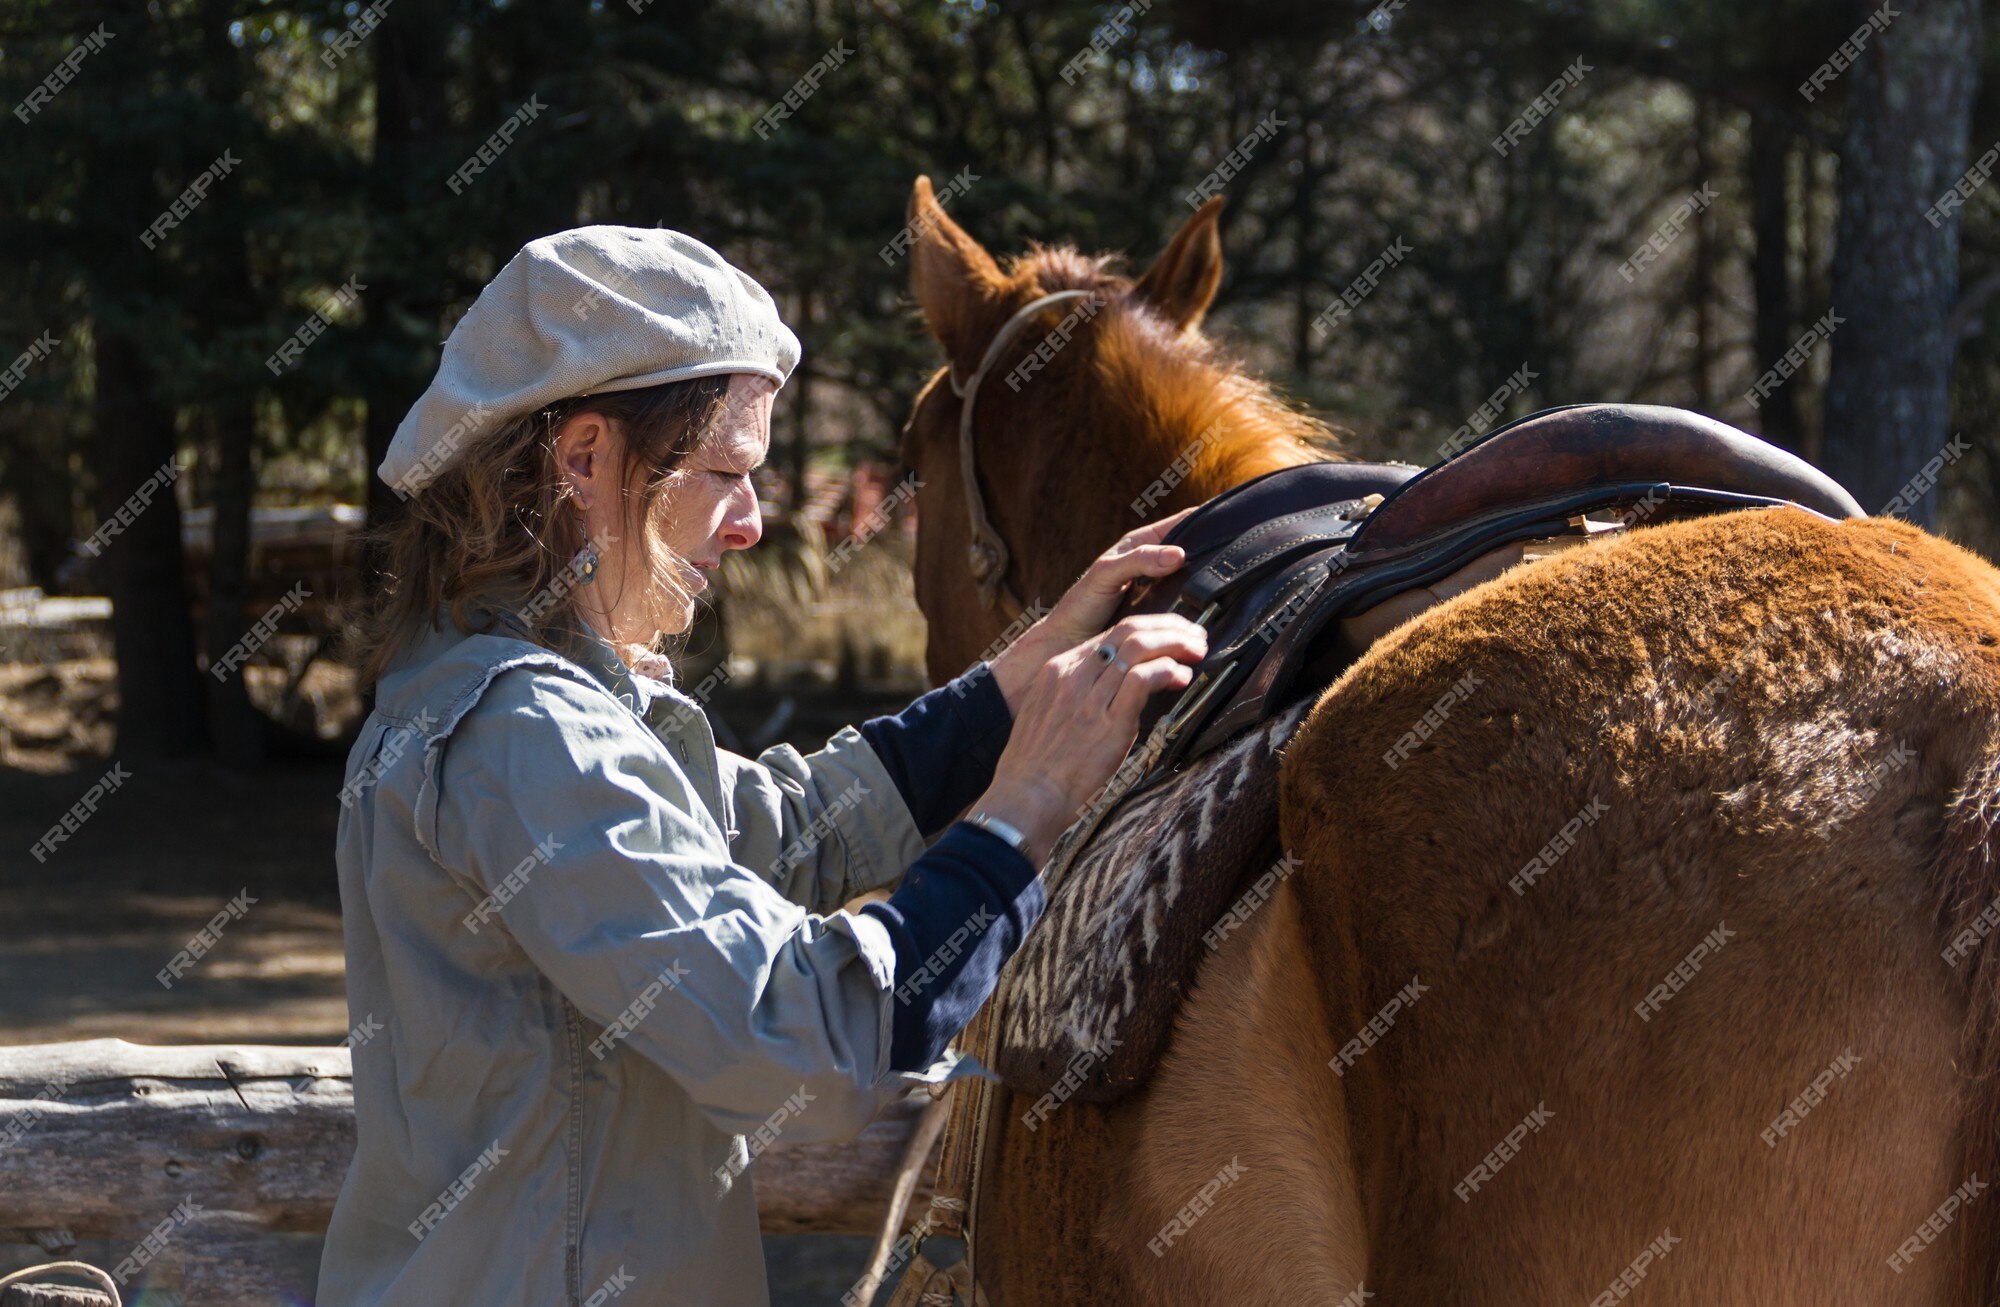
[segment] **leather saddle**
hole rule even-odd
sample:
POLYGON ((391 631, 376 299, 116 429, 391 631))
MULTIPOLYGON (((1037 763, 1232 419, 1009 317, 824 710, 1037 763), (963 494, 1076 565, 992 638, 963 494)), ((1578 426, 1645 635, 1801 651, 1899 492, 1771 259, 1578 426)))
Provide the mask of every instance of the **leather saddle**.
POLYGON ((1716 421, 1672 407, 1578 405, 1536 413, 1495 431, 1448 462, 1423 471, 1404 465, 1317 463, 1276 471, 1224 492, 1192 513, 1166 538, 1188 548, 1188 566, 1127 599, 1121 611, 1176 611, 1200 620, 1210 631, 1210 653, 1178 700, 1152 710, 1141 740, 1164 712, 1173 734, 1152 770, 1117 800, 1069 861, 1039 926, 1009 964, 1011 991, 994 1066, 1008 1087, 1029 1097, 1028 1128, 1065 1097, 1114 1102, 1149 1080, 1203 957, 1287 875, 1275 800, 1281 752, 1318 692, 1377 638, 1436 602, 1521 562, 1633 525, 1743 508, 1793 504, 1833 518, 1861 516, 1861 508, 1837 484, 1793 455, 1716 421))
POLYGON ((1424 470, 1397 464, 1319 463, 1281 469, 1236 486, 1202 505, 1165 537, 1188 550, 1188 564, 1173 575, 1134 587, 1117 612, 1178 612, 1208 628, 1211 648, 1191 683, 1172 703, 1153 706, 1141 726, 1141 739, 1166 714, 1167 746, 1141 790, 1279 711, 1301 692, 1326 685, 1379 636, 1429 605, 1421 592, 1460 573, 1476 581, 1521 558, 1525 542, 1576 543, 1608 530, 1746 508, 1793 505, 1836 519, 1866 515, 1848 492, 1806 461, 1749 433, 1688 410, 1649 405, 1579 404, 1542 410, 1502 426, 1447 461, 1424 470))

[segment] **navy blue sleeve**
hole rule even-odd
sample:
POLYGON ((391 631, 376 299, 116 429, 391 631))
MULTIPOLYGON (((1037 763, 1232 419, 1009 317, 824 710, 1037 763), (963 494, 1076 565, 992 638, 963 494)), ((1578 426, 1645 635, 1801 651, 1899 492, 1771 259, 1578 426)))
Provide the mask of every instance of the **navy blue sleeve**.
POLYGON ((883 922, 895 946, 896 980, 890 1064, 895 1070, 914 1071, 929 1066, 953 1037, 967 1025, 993 989, 1001 969, 1039 919, 1045 905, 1044 887, 1032 864, 1014 847, 982 827, 958 822, 913 863, 891 898, 861 908, 883 922))
POLYGON ((984 792, 1011 733, 1012 716, 987 662, 981 662, 964 674, 923 695, 898 715, 873 717, 856 728, 879 756, 925 839, 934 835, 984 792))

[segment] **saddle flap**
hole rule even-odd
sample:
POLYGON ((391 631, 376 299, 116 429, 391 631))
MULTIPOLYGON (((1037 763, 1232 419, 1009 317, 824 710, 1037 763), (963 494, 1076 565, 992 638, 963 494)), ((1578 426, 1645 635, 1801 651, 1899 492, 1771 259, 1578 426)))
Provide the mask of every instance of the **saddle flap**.
POLYGON ((1175 1015, 1201 961, 1216 943, 1215 923, 1280 860, 1277 819, 1277 777, 1281 751, 1308 707, 1302 703, 1202 759, 1164 785, 1125 798, 1109 815, 1059 881, 1038 926, 1008 965, 1007 1002, 993 1069, 1010 1088, 1037 1100, 1028 1115, 1038 1121, 1071 1096, 1093 1102, 1115 1101, 1146 1081, 1167 1043, 1175 1015))

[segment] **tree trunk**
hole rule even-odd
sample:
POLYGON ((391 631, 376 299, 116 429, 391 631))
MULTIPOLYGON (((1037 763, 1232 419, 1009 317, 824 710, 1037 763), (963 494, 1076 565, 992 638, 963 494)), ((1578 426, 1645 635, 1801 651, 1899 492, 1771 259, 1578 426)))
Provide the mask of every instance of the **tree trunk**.
MULTIPOLYGON (((1754 249, 1752 263, 1755 355, 1760 369, 1783 355, 1796 338, 1790 279, 1789 138, 1781 123, 1769 111, 1753 111, 1750 117, 1750 174, 1754 249)), ((1763 438, 1795 452, 1802 452, 1797 394, 1789 387, 1780 387, 1765 398, 1758 408, 1763 438)))
POLYGON ((161 470, 170 468, 177 452, 173 414, 154 395, 151 370, 138 341, 112 325, 99 300, 96 317, 96 396, 93 408, 98 520, 109 523, 124 509, 129 524, 104 547, 119 698, 116 752, 125 760, 194 754, 205 748, 204 703, 185 586, 180 514, 172 484, 158 485, 161 470), (135 496, 148 484, 157 487, 144 507, 135 496))
POLYGON ((1939 215, 1933 208, 1964 173, 1976 79, 1980 21, 1976 0, 1933 0, 1906 8, 1864 52, 1854 72, 1840 171, 1832 313, 1832 370, 1826 398, 1824 466, 1874 512, 1909 488, 1907 516, 1928 525, 1935 514, 1935 489, 1911 481, 1950 439, 1949 383, 1954 350, 1943 328, 1956 293, 1960 214, 1939 215))
MULTIPOLYGON (((87 277, 95 371, 92 439, 96 521, 115 533, 101 547, 105 582, 113 607, 111 623, 118 683, 117 753, 124 761, 199 753, 205 746, 204 701, 187 601, 179 510, 174 491, 177 444, 174 411, 159 397, 142 330, 148 300, 161 293, 158 257, 134 239, 162 209, 144 148, 123 137, 92 152, 85 163, 84 212, 101 250, 87 277)), ((104 86, 142 96, 148 71, 150 17, 140 0, 108 5, 107 26, 125 36, 98 55, 104 86)))
POLYGON ((250 585, 251 517, 254 495, 255 410, 249 395, 223 398, 214 423, 217 463, 213 478, 213 530, 210 546, 204 643, 210 668, 225 668, 223 678, 208 677, 209 733, 218 760, 235 768, 252 768, 263 762, 264 719, 247 696, 247 666, 226 670, 228 655, 259 615, 249 614, 250 585))

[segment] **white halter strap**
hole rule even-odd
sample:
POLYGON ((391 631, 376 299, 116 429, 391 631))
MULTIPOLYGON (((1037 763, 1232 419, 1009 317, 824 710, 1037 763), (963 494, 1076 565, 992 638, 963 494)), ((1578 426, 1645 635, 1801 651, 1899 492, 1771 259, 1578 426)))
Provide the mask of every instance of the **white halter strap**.
POLYGON ((1026 609, 1004 580, 1011 559, 1008 548, 988 517, 978 478, 973 435, 974 405, 979 387, 1003 351, 1036 314, 1054 305, 1098 294, 1088 290, 1065 290, 1038 297, 1013 314, 994 336, 970 378, 961 385, 954 366, 947 374, 954 394, 960 398, 959 462, 969 523, 968 565, 979 587, 982 603, 990 609, 997 600, 1009 621, 1021 616, 1026 609))

